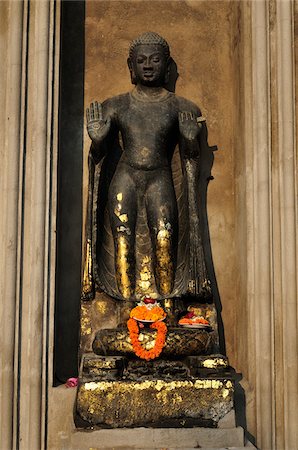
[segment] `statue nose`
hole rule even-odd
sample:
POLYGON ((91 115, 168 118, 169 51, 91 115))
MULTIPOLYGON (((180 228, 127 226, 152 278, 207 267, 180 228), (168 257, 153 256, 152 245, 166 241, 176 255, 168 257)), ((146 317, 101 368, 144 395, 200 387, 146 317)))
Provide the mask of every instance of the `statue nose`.
POLYGON ((143 65, 144 70, 152 70, 152 68, 153 68, 151 63, 149 59, 147 59, 144 63, 144 67, 143 65))

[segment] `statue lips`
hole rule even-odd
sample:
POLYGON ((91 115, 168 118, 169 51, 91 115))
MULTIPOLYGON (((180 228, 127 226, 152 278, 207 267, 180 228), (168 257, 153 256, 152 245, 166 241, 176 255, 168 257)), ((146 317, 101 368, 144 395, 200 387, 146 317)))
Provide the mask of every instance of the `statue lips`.
POLYGON ((154 75, 153 71, 144 71, 143 74, 144 77, 147 78, 152 78, 154 75))

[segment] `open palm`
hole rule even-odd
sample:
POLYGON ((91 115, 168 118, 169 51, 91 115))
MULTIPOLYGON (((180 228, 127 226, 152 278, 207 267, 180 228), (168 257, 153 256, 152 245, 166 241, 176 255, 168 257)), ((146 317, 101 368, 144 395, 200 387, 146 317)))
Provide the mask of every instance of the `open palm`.
POLYGON ((90 104, 90 108, 87 108, 86 112, 87 126, 87 130, 90 138, 95 144, 99 144, 107 135, 109 131, 111 123, 110 117, 104 120, 103 116, 102 105, 96 101, 90 104))
POLYGON ((199 133, 202 126, 200 122, 193 112, 185 111, 179 113, 179 127, 181 135, 185 137, 184 138, 188 140, 192 140, 196 139, 199 133))

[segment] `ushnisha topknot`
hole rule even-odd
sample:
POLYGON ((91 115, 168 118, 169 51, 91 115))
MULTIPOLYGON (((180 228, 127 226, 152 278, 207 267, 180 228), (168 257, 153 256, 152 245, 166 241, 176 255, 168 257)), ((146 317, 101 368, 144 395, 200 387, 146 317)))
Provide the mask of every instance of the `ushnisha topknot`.
POLYGON ((135 49, 138 45, 161 45, 165 54, 166 58, 170 56, 170 49, 168 44, 165 39, 158 34, 154 32, 145 32, 132 41, 129 50, 129 57, 131 58, 135 49))

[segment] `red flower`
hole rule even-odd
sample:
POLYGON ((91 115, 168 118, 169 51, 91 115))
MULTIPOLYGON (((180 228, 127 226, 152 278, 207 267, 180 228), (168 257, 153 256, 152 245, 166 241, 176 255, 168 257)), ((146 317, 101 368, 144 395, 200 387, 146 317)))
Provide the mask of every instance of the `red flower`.
POLYGON ((74 377, 70 378, 66 381, 65 386, 68 388, 76 387, 78 384, 78 378, 77 378, 74 377))
POLYGON ((191 312, 189 312, 183 317, 187 318, 191 318, 195 316, 195 314, 192 310, 191 312))

